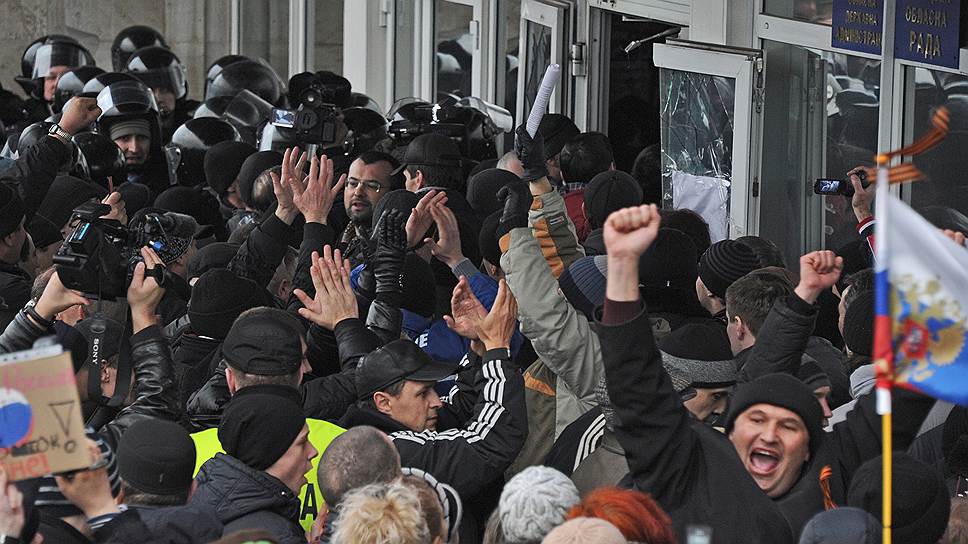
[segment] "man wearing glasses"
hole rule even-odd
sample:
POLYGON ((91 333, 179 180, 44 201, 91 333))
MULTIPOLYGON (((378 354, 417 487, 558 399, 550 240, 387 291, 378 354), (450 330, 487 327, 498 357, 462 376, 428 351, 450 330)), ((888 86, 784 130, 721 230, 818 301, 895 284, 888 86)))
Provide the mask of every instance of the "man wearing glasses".
POLYGON ((377 203, 390 191, 402 187, 402 183, 391 174, 399 167, 399 162, 391 155, 377 151, 366 151, 350 164, 343 196, 345 209, 350 221, 341 239, 341 247, 346 247, 354 240, 360 237, 368 238, 371 228, 373 211, 377 203))

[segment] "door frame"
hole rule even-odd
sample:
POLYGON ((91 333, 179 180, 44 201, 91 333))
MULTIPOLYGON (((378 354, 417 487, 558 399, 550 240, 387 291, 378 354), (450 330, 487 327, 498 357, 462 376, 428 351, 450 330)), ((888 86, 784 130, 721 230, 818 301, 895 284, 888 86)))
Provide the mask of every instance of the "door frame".
POLYGON ((756 233, 758 227, 759 209, 758 187, 759 165, 755 159, 759 151, 759 137, 762 121, 762 75, 764 71, 763 52, 756 49, 717 46, 677 39, 668 39, 666 44, 657 43, 653 45, 653 61, 658 68, 690 72, 735 79, 733 121, 732 164, 730 191, 728 236, 733 238, 756 233))

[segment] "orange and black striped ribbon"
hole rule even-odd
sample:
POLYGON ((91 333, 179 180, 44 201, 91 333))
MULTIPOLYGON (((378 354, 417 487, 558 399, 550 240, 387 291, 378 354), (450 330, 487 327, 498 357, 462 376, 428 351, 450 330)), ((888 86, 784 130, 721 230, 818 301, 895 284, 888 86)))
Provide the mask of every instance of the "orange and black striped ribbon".
MULTIPOLYGON (((917 140, 909 145, 897 150, 884 154, 889 158, 897 156, 916 156, 930 149, 940 143, 948 135, 950 116, 948 109, 942 105, 935 112, 931 119, 932 129, 917 140)), ((925 179, 924 174, 912 163, 903 163, 888 169, 888 179, 890 184, 905 183, 925 179)))

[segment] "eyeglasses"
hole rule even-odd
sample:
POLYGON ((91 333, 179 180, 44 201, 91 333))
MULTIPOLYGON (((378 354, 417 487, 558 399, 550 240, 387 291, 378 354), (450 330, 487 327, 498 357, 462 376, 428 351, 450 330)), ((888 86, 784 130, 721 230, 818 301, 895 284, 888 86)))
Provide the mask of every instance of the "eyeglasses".
POLYGON ((366 190, 377 193, 384 189, 383 187, 379 182, 371 180, 361 180, 353 178, 349 178, 346 183, 346 187, 352 191, 355 191, 362 184, 366 190))

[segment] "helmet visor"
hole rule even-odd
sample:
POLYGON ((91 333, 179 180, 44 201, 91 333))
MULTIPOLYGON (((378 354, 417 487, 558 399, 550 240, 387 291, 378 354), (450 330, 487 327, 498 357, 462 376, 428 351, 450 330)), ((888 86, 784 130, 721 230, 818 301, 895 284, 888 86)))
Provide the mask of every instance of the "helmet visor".
POLYGON ((136 81, 120 81, 102 89, 97 98, 98 107, 102 110, 102 117, 116 115, 154 112, 157 115, 158 109, 157 104, 151 91, 143 83, 136 81))
POLYGON ((93 64, 93 61, 88 52, 82 48, 72 44, 58 42, 50 44, 42 45, 37 51, 33 72, 33 79, 48 77, 51 73, 51 67, 64 66, 71 68, 86 65, 93 64))
POLYGON ((146 85, 152 89, 162 89, 167 90, 173 93, 177 99, 183 98, 187 93, 187 89, 184 68, 180 65, 172 65, 164 67, 141 71, 131 71, 130 73, 146 85))

